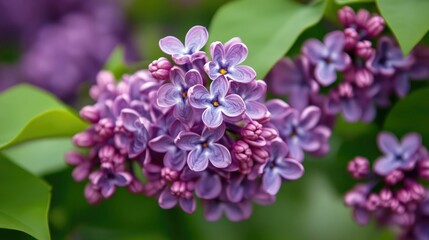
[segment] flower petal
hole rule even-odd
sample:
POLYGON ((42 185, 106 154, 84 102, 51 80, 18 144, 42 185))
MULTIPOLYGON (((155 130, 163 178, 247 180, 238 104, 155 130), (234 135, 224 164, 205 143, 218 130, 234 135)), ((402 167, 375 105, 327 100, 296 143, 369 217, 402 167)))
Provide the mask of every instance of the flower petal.
POLYGON ((271 145, 271 148, 270 155, 272 159, 281 158, 283 158, 287 156, 288 152, 288 147, 286 143, 280 140, 274 140, 271 145))
POLYGON ((204 68, 209 77, 209 78, 213 80, 219 78, 217 77, 221 76, 223 75, 219 72, 220 68, 219 64, 216 62, 212 61, 207 63, 204 65, 204 68))
POLYGON ((175 118, 184 123, 187 123, 192 122, 193 118, 193 113, 194 113, 193 109, 189 103, 187 102, 180 101, 175 105, 173 114, 175 118))
POLYGON ((224 136, 225 132, 225 128, 226 128, 224 124, 223 124, 218 127, 213 129, 207 128, 204 129, 202 133, 202 137, 207 141, 211 143, 214 142, 216 142, 224 136))
POLYGON ((208 37, 208 32, 206 28, 201 26, 193 26, 187 33, 185 39, 185 45, 188 53, 194 53, 198 51, 207 43, 208 37))
POLYGON ((166 153, 164 157, 164 161, 163 162, 165 166, 169 168, 177 171, 181 171, 185 165, 186 163, 186 158, 187 156, 185 151, 180 149, 176 149, 166 152, 166 153))
POLYGON ((256 75, 256 73, 254 69, 248 66, 241 65, 241 66, 230 67, 226 76, 233 80, 238 81, 236 82, 248 83, 255 79, 256 75))
POLYGON ((333 31, 325 36, 324 41, 324 43, 328 50, 331 54, 338 54, 342 52, 344 47, 345 41, 345 37, 343 32, 339 31, 333 31))
POLYGON ((240 115, 243 114, 246 109, 245 104, 241 97, 236 94, 231 94, 227 96, 226 96, 222 102, 220 103, 221 105, 221 109, 222 113, 229 117, 235 117, 240 115))
POLYGON ((185 84, 185 74, 183 70, 181 68, 177 67, 173 67, 170 71, 170 79, 173 84, 177 87, 184 86, 185 84))
POLYGON ((280 188, 281 184, 281 178, 279 174, 277 173, 272 169, 268 168, 265 172, 262 178, 262 189, 271 195, 276 195, 278 192, 280 188))
POLYGON ((290 156, 299 161, 305 160, 304 159, 304 153, 301 147, 299 140, 297 136, 293 136, 295 137, 291 137, 287 142, 289 147, 289 152, 290 156))
POLYGON ((358 102, 354 99, 348 99, 342 101, 341 104, 344 117, 347 121, 354 122, 358 121, 361 118, 362 114, 362 110, 358 102))
POLYGON ((229 150, 224 146, 220 144, 214 143, 209 148, 209 153, 208 157, 211 163, 217 168, 224 168, 228 167, 231 163, 231 156, 229 150))
POLYGON ((251 209, 247 208, 243 208, 245 207, 241 205, 244 203, 225 203, 224 207, 225 209, 225 213, 228 219, 234 222, 237 222, 246 219, 250 213, 251 209))
POLYGON ((316 79, 321 85, 326 86, 330 85, 331 84, 335 81, 337 77, 334 65, 332 64, 327 64, 326 62, 322 61, 321 61, 317 63, 314 74, 316 79))
POLYGON ((221 180, 219 176, 215 174, 206 173, 196 182, 195 191, 196 195, 199 197, 203 199, 213 199, 219 196, 220 192, 221 192, 222 188, 221 180))
POLYGON ((164 153, 162 152, 166 152, 173 147, 175 147, 174 141, 173 140, 170 136, 166 135, 161 135, 149 141, 149 147, 154 151, 164 153))
POLYGON ((175 140, 176 145, 181 149, 186 151, 190 151, 196 148, 201 142, 201 136, 193 132, 189 132, 181 131, 175 140))
POLYGON ((188 90, 189 101, 192 107, 200 109, 206 108, 210 106, 211 106, 211 96, 207 89, 202 85, 199 84, 192 87, 188 90))
POLYGON ((262 103, 255 101, 246 101, 246 111, 245 111, 248 116, 253 119, 260 119, 266 116, 268 111, 267 107, 262 103))
POLYGON ((204 211, 205 219, 208 221, 216 221, 221 218, 222 214, 222 208, 221 204, 217 201, 215 200, 211 200, 213 201, 204 201, 204 211))
POLYGON ((198 84, 203 84, 202 78, 201 75, 198 70, 194 69, 191 69, 186 73, 184 78, 185 78, 186 85, 187 87, 191 87, 198 84))
POLYGON ((392 134, 388 132, 383 132, 379 134, 377 140, 378 146, 383 153, 388 154, 396 154, 398 151, 400 147, 400 145, 397 138, 392 134))
POLYGON ((401 143, 402 151, 409 157, 410 157, 416 153, 418 149, 422 146, 421 136, 419 134, 415 133, 409 133, 403 137, 401 143))
POLYGON ((376 160, 373 166, 375 172, 380 175, 384 176, 388 174, 392 171, 402 166, 400 161, 395 161, 394 157, 392 156, 382 156, 376 160))
POLYGON ((161 50, 165 53, 170 55, 177 54, 183 54, 185 50, 185 48, 181 42, 176 37, 168 36, 164 38, 162 38, 159 42, 159 46, 161 50))
POLYGON ((268 110, 271 114, 271 118, 274 119, 281 119, 285 117, 288 112, 291 108, 290 107, 287 103, 282 100, 278 99, 273 99, 266 102, 266 105, 268 110))
POLYGON ((158 202, 161 208, 165 209, 169 209, 174 207, 177 203, 177 197, 171 194, 171 190, 168 188, 166 188, 161 194, 159 197, 158 202))
POLYGON ((164 83, 159 89, 157 93, 158 97, 157 98, 157 104, 162 107, 170 107, 176 104, 181 101, 180 88, 170 83, 164 83))
POLYGON ((209 107, 203 112, 202 116, 202 120, 207 127, 210 128, 215 128, 219 127, 222 124, 223 120, 222 112, 220 108, 213 107, 209 107))
POLYGON ((279 175, 288 180, 295 180, 299 178, 303 175, 304 171, 304 168, 301 163, 294 159, 288 158, 286 158, 276 162, 279 175))
POLYGON ((224 47, 222 43, 218 41, 211 43, 210 48, 210 52, 212 59, 212 61, 218 64, 222 63, 224 60, 225 56, 224 47))
POLYGON ((299 127, 304 130, 307 131, 313 128, 317 125, 319 121, 321 116, 321 112, 319 108, 315 106, 309 106, 305 108, 300 115, 299 123, 299 127))
POLYGON ((208 166, 208 161, 209 163, 208 156, 208 151, 204 151, 198 148, 193 150, 188 154, 187 163, 190 169, 196 172, 199 172, 205 170, 208 166))
POLYGON ((229 47, 225 55, 225 58, 228 66, 235 66, 241 63, 246 59, 248 54, 248 50, 246 46, 242 43, 236 43, 236 44, 229 46, 229 47))
POLYGON ((116 174, 115 177, 114 181, 115 185, 123 187, 128 185, 132 180, 133 178, 129 173, 125 172, 120 172, 116 174))
POLYGON ((121 111, 121 117, 123 124, 124 128, 131 132, 135 132, 138 131, 144 127, 140 118, 140 117, 137 112, 131 109, 125 109, 121 111))
POLYGON ((219 100, 225 97, 227 93, 229 90, 229 83, 227 79, 222 75, 221 75, 212 82, 210 86, 210 91, 211 95, 219 100))
POLYGON ((193 213, 196 209, 196 202, 194 198, 193 197, 189 199, 184 198, 180 198, 179 201, 180 206, 185 212, 189 214, 193 213))
POLYGON ((310 39, 305 42, 302 48, 302 52, 313 64, 317 64, 323 57, 326 57, 327 53, 326 48, 321 42, 315 39, 310 39))

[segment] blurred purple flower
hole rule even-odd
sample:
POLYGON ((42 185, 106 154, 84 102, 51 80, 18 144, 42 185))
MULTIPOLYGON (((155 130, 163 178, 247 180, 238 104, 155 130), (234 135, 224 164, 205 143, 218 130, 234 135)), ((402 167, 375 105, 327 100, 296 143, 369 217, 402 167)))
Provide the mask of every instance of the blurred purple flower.
POLYGON ((303 54, 308 58, 311 63, 316 65, 314 72, 315 78, 321 85, 326 86, 330 85, 337 79, 336 71, 342 71, 346 69, 350 63, 350 57, 344 51, 345 38, 343 32, 335 31, 328 34, 324 39, 324 44, 315 39, 307 40, 304 44, 302 50, 303 54))

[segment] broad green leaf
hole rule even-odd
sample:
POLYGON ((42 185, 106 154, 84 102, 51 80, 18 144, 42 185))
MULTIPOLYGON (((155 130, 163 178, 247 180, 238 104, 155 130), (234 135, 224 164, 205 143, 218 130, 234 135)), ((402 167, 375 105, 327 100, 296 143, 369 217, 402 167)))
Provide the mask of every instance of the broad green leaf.
POLYGON ((422 135, 423 141, 426 145, 429 145, 429 128, 428 124, 429 116, 429 88, 427 87, 413 92, 405 98, 399 101, 395 104, 390 112, 387 117, 384 124, 384 129, 395 133, 398 138, 409 132, 416 132, 422 135))
POLYGON ((264 78, 270 69, 292 46, 302 32, 317 23, 321 18, 325 9, 326 1, 316 1, 314 4, 304 5, 291 0, 272 0, 270 1, 239 1, 228 3, 218 10, 213 19, 210 26, 210 42, 215 41, 226 41, 234 37, 240 37, 249 49, 249 54, 245 64, 254 68, 258 74, 258 78, 264 78))
POLYGON ((38 176, 48 174, 62 169, 66 167, 66 164, 64 158, 66 152, 74 148, 70 138, 49 138, 47 139, 43 139, 22 143, 3 150, 2 153, 12 161, 28 171, 38 176))
POLYGON ((0 116, 0 149, 19 143, 30 140, 41 138, 53 137, 70 136, 86 128, 87 124, 84 122, 64 105, 53 97, 51 94, 36 88, 29 85, 19 85, 1 94, 0 95, 0 107, 1 111, 0 116))
POLYGON ((3 156, 0 155, 0 228, 12 229, 24 232, 40 240, 45 240, 50 239, 47 216, 50 200, 50 186, 40 179, 32 175, 14 164, 3 156))
POLYGON ((373 2, 376 0, 337 0, 335 1, 339 4, 344 4, 359 3, 373 2))
POLYGON ((429 30, 429 1, 425 0, 376 0, 377 4, 381 14, 384 18, 396 37, 404 54, 407 55, 429 30))

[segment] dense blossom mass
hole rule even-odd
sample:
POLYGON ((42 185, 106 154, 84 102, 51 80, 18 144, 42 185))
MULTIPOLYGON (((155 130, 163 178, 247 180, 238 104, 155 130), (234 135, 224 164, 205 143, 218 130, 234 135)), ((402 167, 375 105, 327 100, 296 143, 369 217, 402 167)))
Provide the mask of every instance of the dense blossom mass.
POLYGON ((345 120, 351 122, 361 121, 370 122, 376 117, 377 107, 389 107, 392 94, 402 98, 410 91, 410 80, 421 80, 429 78, 429 48, 419 45, 407 56, 403 55, 398 45, 392 36, 382 35, 385 25, 384 19, 377 15, 371 15, 368 11, 363 9, 356 12, 351 7, 344 7, 338 11, 339 21, 345 29, 333 31, 327 34, 322 41, 315 39, 309 39, 302 45, 302 54, 293 59, 285 58, 279 61, 270 72, 267 79, 270 91, 277 95, 286 95, 292 107, 301 110, 311 105, 320 105, 323 115, 322 119, 327 119, 327 125, 332 124, 332 116, 342 114, 345 120))
POLYGON ((87 130, 74 136, 73 140, 76 146, 89 148, 88 154, 82 154, 76 151, 67 154, 68 163, 75 166, 73 176, 76 181, 90 180, 85 189, 85 196, 90 203, 96 203, 113 195, 117 187, 126 187, 132 192, 155 197, 162 208, 171 208, 177 205, 190 214, 196 210, 196 200, 200 198, 207 220, 217 220, 224 214, 232 221, 244 220, 250 216, 253 202, 260 204, 272 204, 283 182, 295 180, 303 176, 303 152, 307 151, 316 154, 324 154, 329 148, 327 141, 331 131, 320 123, 321 110, 314 106, 307 108, 301 112, 292 108, 281 100, 265 101, 267 85, 262 81, 255 79, 257 73, 249 66, 243 64, 248 54, 248 50, 238 37, 225 43, 213 42, 210 46, 210 57, 201 50, 208 40, 208 32, 204 27, 196 26, 188 31, 184 43, 174 37, 165 37, 159 41, 161 50, 170 55, 175 64, 163 57, 150 63, 148 69, 124 76, 118 84, 111 73, 104 71, 99 73, 96 85, 91 88, 90 94, 96 103, 81 110, 80 116, 92 124, 87 130))
POLYGON ((417 239, 428 239, 429 235, 428 229, 429 213, 429 192, 422 183, 429 180, 429 155, 427 150, 422 144, 422 140, 419 134, 415 133, 410 133, 404 136, 400 142, 393 134, 386 132, 381 132, 378 137, 378 145, 383 155, 374 161, 372 172, 369 161, 363 157, 357 157, 348 163, 348 172, 356 179, 365 181, 358 184, 346 194, 344 200, 346 205, 353 208, 353 216, 357 223, 362 224, 367 224, 372 217, 381 225, 397 227, 401 228, 401 238, 406 240, 417 239))

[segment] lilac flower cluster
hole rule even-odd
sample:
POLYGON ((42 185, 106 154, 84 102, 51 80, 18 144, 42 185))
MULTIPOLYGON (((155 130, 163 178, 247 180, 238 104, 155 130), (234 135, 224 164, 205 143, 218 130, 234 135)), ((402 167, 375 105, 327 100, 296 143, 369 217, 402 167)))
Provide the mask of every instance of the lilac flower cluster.
POLYGON ((421 80, 429 78, 429 48, 418 46, 407 56, 403 55, 395 40, 391 37, 382 35, 385 25, 383 18, 377 15, 371 15, 368 11, 363 9, 356 12, 351 7, 344 7, 337 13, 344 30, 330 32, 324 37, 323 42, 315 39, 307 40, 302 47, 302 53, 293 60, 289 58, 284 58, 277 63, 267 77, 269 88, 275 95, 287 95, 291 106, 298 109, 302 109, 310 105, 321 106, 324 120, 332 124, 333 116, 341 113, 347 122, 361 121, 370 122, 376 117, 376 108, 389 106, 391 96, 395 94, 400 97, 404 97, 410 89, 410 80, 421 80))
POLYGON ((162 208, 171 208, 179 205, 187 214, 196 211, 196 199, 200 199, 204 208, 206 219, 212 221, 219 219, 224 214, 232 221, 244 220, 250 216, 253 202, 264 204, 272 203, 283 181, 295 180, 303 176, 302 149, 313 152, 326 151, 327 145, 326 140, 331 132, 319 125, 320 109, 311 107, 301 113, 296 111, 280 100, 265 101, 266 83, 255 79, 256 73, 252 68, 242 64, 248 54, 248 50, 238 37, 224 43, 214 41, 210 46, 210 58, 201 50, 208 40, 208 31, 203 27, 197 25, 188 31, 184 44, 175 37, 165 37, 159 41, 161 50, 172 57, 174 64, 164 57, 152 62, 147 69, 125 77, 117 85, 111 73, 102 72, 98 75, 97 83, 90 92, 96 103, 81 110, 81 117, 92 124, 87 130, 76 135, 73 139, 75 146, 89 148, 87 156, 74 151, 67 154, 67 163, 76 166, 72 174, 76 181, 90 180, 84 194, 90 203, 96 203, 113 195, 117 187, 126 187, 132 192, 155 197, 162 208), (143 173, 144 180, 139 178, 137 173, 143 173))
POLYGON ((400 142, 395 136, 387 132, 381 132, 378 137, 378 145, 381 151, 384 155, 375 160, 373 167, 373 171, 371 171, 369 161, 363 157, 357 157, 348 163, 348 172, 356 179, 366 181, 358 184, 344 196, 344 200, 345 204, 353 209, 353 216, 357 223, 362 224, 367 224, 372 217, 381 225, 397 227, 401 228, 403 233, 403 239, 427 239, 429 236, 429 232, 421 228, 422 224, 426 227, 429 214, 428 208, 429 198, 429 191, 422 185, 422 181, 429 181, 429 155, 426 148, 422 144, 420 135, 415 133, 410 133, 404 136, 400 142))
POLYGON ((0 44, 6 48, 15 48, 19 55, 19 59, 12 63, 0 62, 0 91, 12 85, 22 82, 27 82, 43 88, 53 93, 64 100, 72 101, 82 83, 94 79, 117 44, 122 44, 126 46, 127 54, 127 60, 135 60, 137 56, 127 32, 125 21, 121 13, 118 0, 76 0, 72 1, 66 0, 54 0, 32 1, 18 0, 14 1, 0 0, 0 44))

